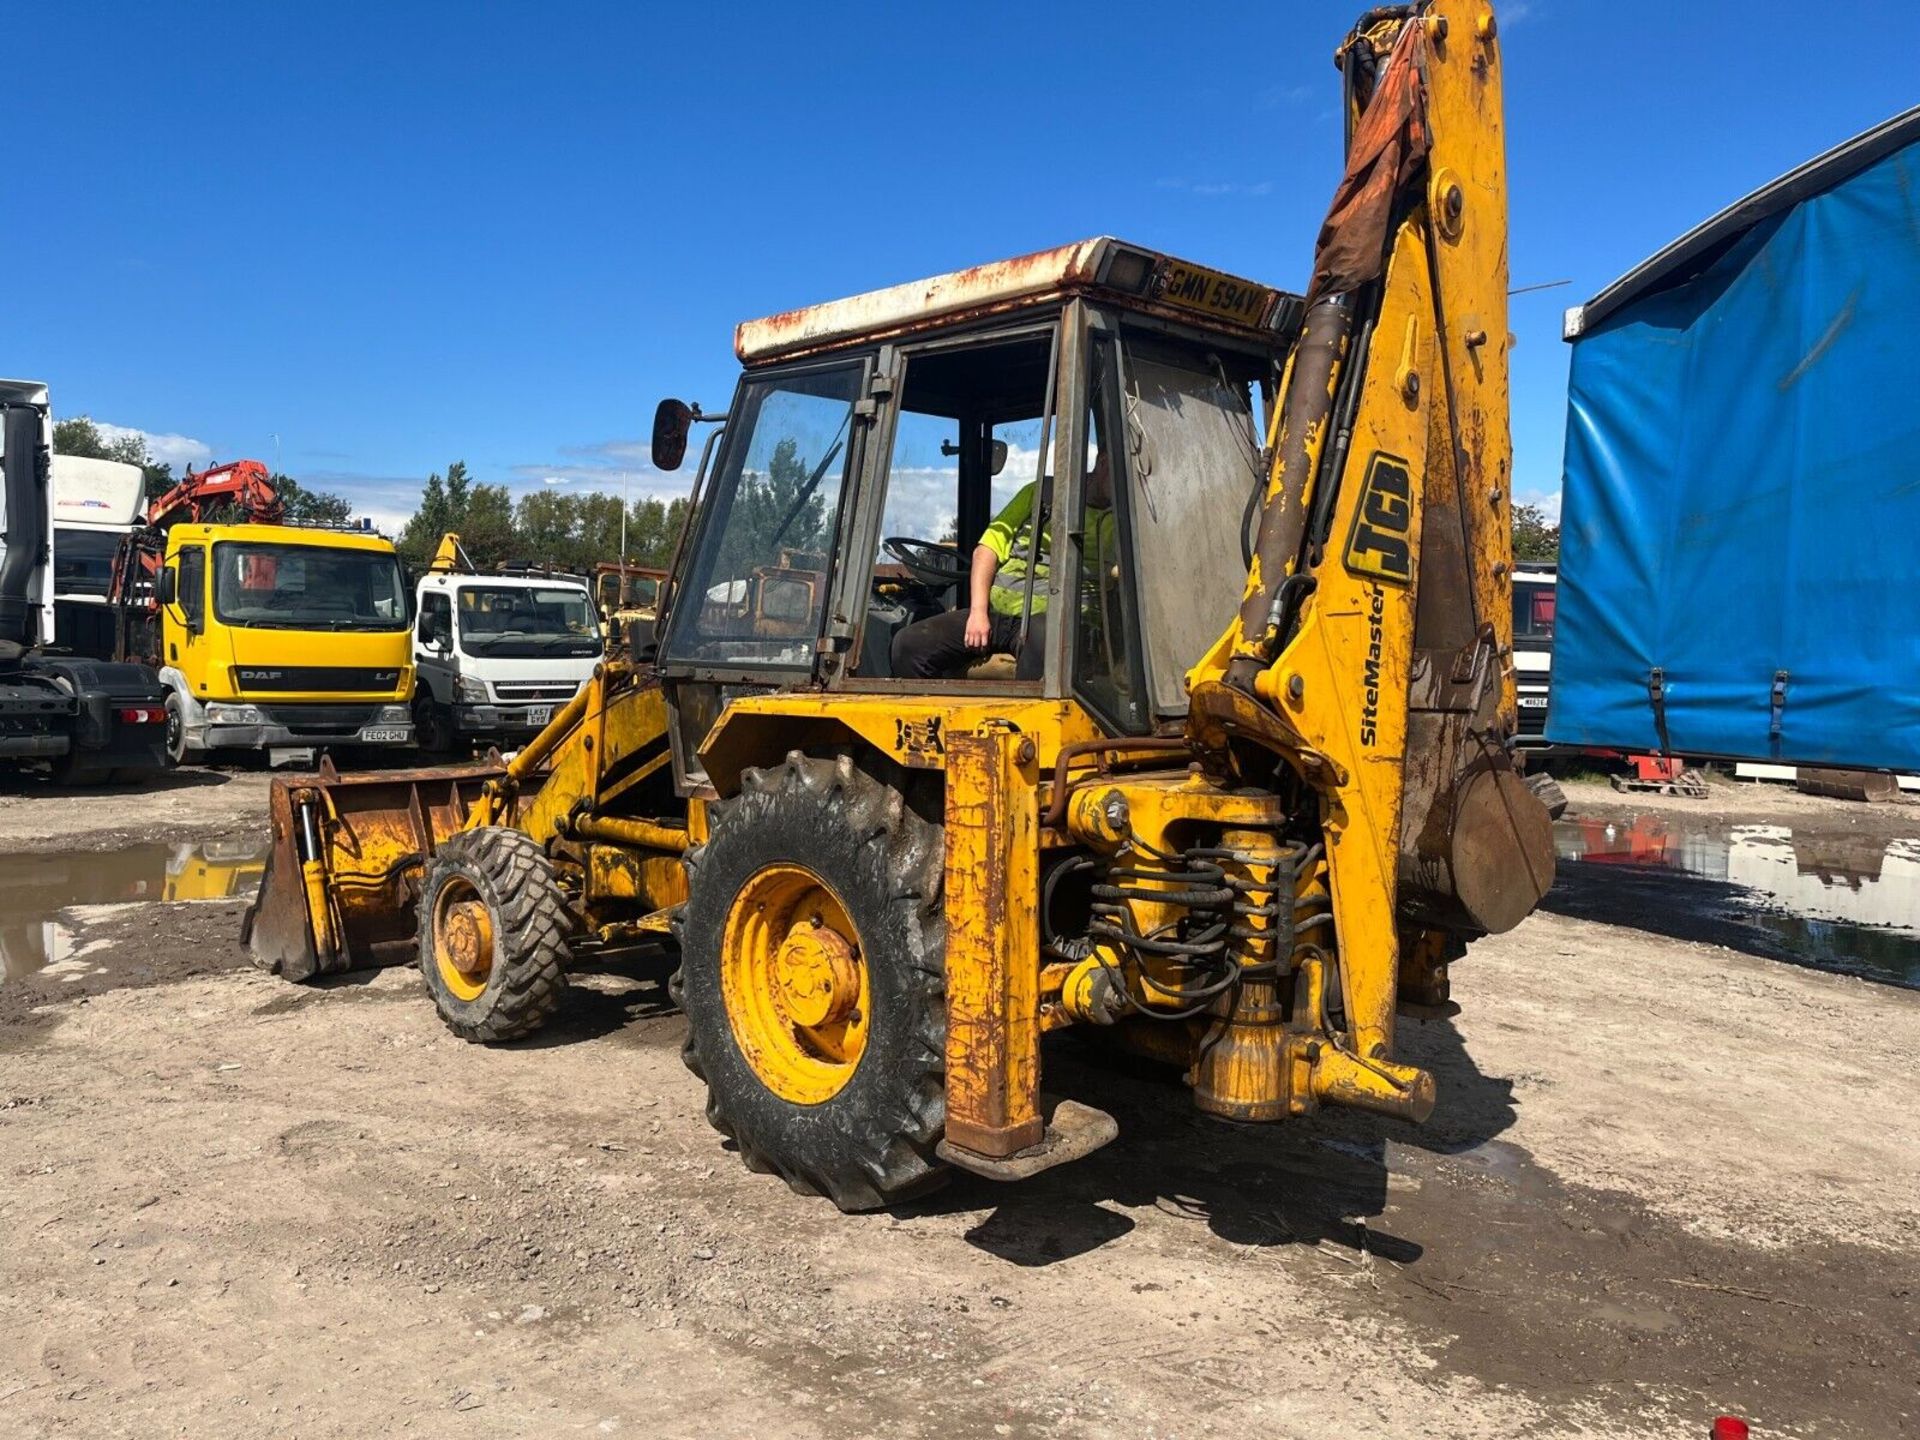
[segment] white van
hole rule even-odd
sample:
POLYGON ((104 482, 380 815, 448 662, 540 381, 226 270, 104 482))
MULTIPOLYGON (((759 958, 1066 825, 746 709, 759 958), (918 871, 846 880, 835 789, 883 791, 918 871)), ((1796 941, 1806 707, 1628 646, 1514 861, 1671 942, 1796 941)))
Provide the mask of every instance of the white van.
POLYGON ((467 750, 488 739, 513 749, 539 732, 591 676, 605 645, 592 597, 584 581, 567 575, 430 573, 418 582, 414 653, 416 668, 414 715, 416 744, 429 751, 467 750))

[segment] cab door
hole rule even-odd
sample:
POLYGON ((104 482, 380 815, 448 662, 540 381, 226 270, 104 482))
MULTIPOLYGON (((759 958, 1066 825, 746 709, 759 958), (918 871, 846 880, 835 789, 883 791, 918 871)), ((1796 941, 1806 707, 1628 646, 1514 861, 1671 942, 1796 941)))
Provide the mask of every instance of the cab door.
POLYGON ((741 694, 797 687, 837 668, 847 622, 830 616, 829 593, 842 554, 852 477, 863 462, 869 428, 876 409, 874 356, 865 352, 844 358, 801 363, 749 373, 737 393, 715 469, 696 505, 696 529, 675 588, 657 669, 669 681, 677 777, 685 788, 705 784, 695 753, 725 703, 741 694))
POLYGON ((203 544, 182 545, 175 556, 175 596, 173 605, 163 607, 162 626, 167 664, 179 670, 185 679, 192 694, 202 698, 208 691, 206 621, 207 591, 207 550, 203 544))

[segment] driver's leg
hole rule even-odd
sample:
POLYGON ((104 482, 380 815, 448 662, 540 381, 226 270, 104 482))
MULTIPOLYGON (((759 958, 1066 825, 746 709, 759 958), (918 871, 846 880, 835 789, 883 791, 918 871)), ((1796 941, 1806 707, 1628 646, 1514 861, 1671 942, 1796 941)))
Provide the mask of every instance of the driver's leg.
POLYGON ((894 634, 891 650, 892 673, 896 677, 929 679, 952 678, 962 675, 977 656, 964 643, 968 612, 962 609, 943 612, 906 626, 894 634))

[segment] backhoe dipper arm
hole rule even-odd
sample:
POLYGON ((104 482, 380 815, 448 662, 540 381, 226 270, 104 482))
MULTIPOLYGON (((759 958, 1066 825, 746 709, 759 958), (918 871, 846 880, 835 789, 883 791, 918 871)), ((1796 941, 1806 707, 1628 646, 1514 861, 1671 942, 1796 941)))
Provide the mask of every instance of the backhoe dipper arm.
POLYGON ((1289 362, 1270 440, 1271 468, 1241 611, 1190 677, 1189 737, 1212 773, 1244 783, 1270 782, 1276 758, 1319 798, 1337 933, 1337 1001, 1346 1023, 1338 1070, 1315 1074, 1316 1090, 1389 1110, 1417 1073, 1388 1062, 1399 984, 1415 956, 1425 968, 1416 999, 1445 1000, 1445 959, 1461 937, 1508 928, 1529 912, 1552 878, 1551 830, 1512 768, 1504 743, 1516 728, 1511 658, 1506 208, 1497 27, 1486 0, 1438 0, 1371 11, 1340 48, 1349 109, 1349 162, 1319 237, 1300 339, 1289 362))

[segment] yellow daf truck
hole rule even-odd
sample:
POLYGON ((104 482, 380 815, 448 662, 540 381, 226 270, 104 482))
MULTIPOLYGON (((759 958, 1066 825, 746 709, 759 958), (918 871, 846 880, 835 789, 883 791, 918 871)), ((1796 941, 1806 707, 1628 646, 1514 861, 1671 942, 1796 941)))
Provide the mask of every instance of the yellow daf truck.
POLYGON ((125 654, 152 648, 152 661, 166 686, 168 752, 175 764, 218 750, 265 749, 275 764, 313 759, 319 751, 355 747, 405 747, 413 742, 410 608, 405 577, 392 541, 369 530, 261 524, 181 524, 167 528, 150 587, 139 584, 140 558, 126 557, 125 654), (141 588, 151 588, 151 598, 140 604, 141 588))

